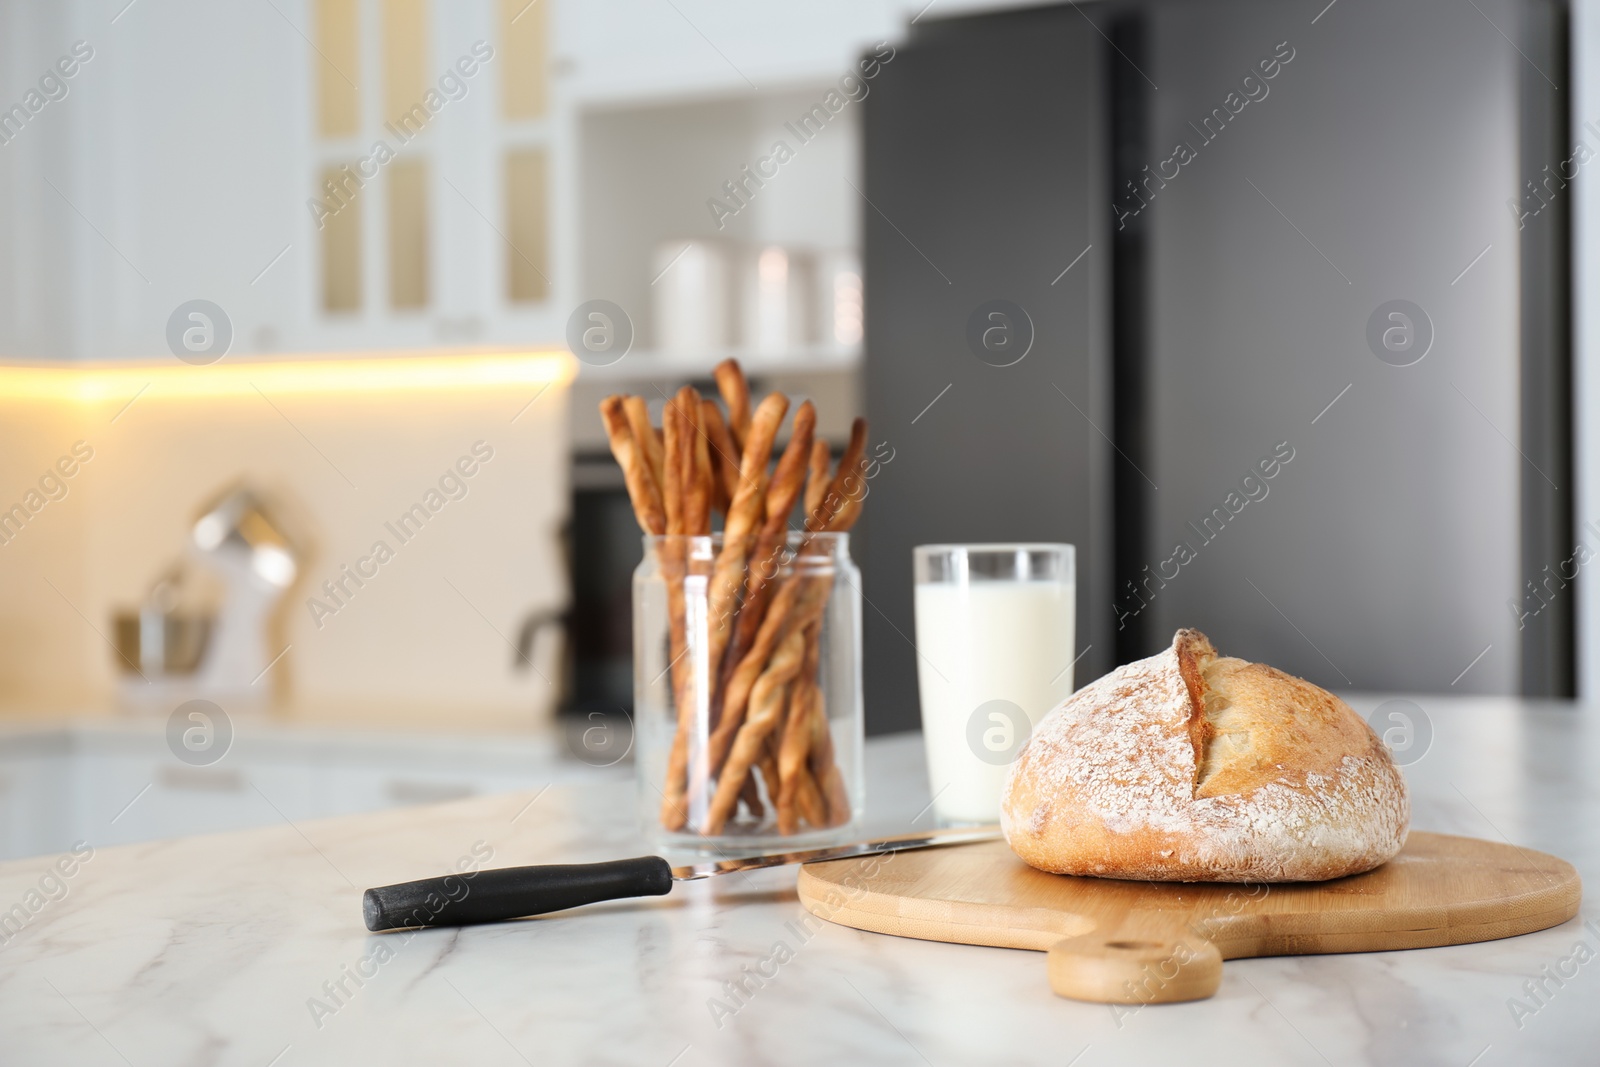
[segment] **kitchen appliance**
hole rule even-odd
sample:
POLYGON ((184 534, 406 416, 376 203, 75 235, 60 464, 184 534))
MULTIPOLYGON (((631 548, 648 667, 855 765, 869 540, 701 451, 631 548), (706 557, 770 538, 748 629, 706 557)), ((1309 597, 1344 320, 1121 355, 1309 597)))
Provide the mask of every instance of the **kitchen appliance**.
POLYGON ((412 927, 465 925, 510 920, 613 899, 667 894, 675 883, 771 867, 854 857, 870 857, 869 862, 885 862, 899 852, 989 840, 998 837, 998 828, 989 827, 907 834, 820 849, 737 858, 675 867, 659 856, 596 863, 514 867, 448 875, 365 890, 362 913, 368 929, 375 932, 412 927))
POLYGON ((299 572, 299 553, 257 490, 242 484, 229 487, 203 506, 192 528, 188 553, 161 576, 136 612, 119 612, 115 619, 123 701, 165 709, 175 700, 205 698, 223 702, 229 711, 258 709, 268 703, 269 686, 262 684, 268 671, 280 663, 288 648, 271 648, 271 620, 280 600, 299 572))
POLYGON ((1140 1005, 1211 997, 1220 984, 1223 959, 1277 955, 1382 951, 1488 941, 1554 927, 1578 914, 1582 884, 1573 866, 1555 857, 1509 844, 1414 831, 1399 856, 1373 871, 1324 883, 1155 883, 1053 875, 1027 866, 1000 840, 895 857, 887 878, 879 872, 886 860, 856 858, 801 867, 798 890, 802 905, 822 919, 858 929, 935 941, 1048 951, 1051 987, 1062 996, 1097 1002, 1140 1005))
POLYGON ((1076 673, 1093 679, 1116 665, 1114 623, 1107 607, 1113 594, 1113 475, 1118 456, 1104 434, 1113 433, 1110 287, 1105 274, 1108 237, 1107 55, 1117 59, 1087 19, 1104 16, 1065 6, 932 23, 937 10, 918 20, 863 104, 864 216, 865 357, 863 363, 866 415, 897 449, 894 467, 875 483, 862 525, 864 596, 877 608, 865 617, 866 694, 874 732, 917 728, 917 653, 905 638, 914 628, 912 550, 921 543, 1070 542, 1077 550, 1076 673))
POLYGON ((222 696, 255 696, 262 691, 254 688, 285 649, 270 647, 269 624, 275 608, 300 571, 296 550, 258 492, 244 484, 225 490, 203 509, 192 530, 191 540, 201 559, 222 580, 224 591, 213 634, 197 673, 197 682, 205 692, 222 696))
POLYGON ((192 675, 199 666, 210 637, 214 621, 215 597, 203 587, 202 577, 191 564, 180 562, 172 567, 155 582, 137 609, 117 612, 114 617, 115 644, 121 670, 147 679, 192 675))
POLYGON ((917 21, 863 104, 867 416, 908 441, 861 527, 867 599, 867 698, 876 730, 916 726, 908 553, 916 543, 1037 538, 1079 547, 1078 676, 1086 679, 1157 650, 1179 626, 1198 626, 1229 647, 1332 688, 1549 695, 1572 692, 1573 526, 1565 229, 1576 152, 1566 121, 1564 8, 1544 0, 1342 2, 1322 12, 1244 0, 1189 4, 1066 5, 917 21), (1032 345, 1011 364, 973 342, 973 324, 1000 301, 1032 345))

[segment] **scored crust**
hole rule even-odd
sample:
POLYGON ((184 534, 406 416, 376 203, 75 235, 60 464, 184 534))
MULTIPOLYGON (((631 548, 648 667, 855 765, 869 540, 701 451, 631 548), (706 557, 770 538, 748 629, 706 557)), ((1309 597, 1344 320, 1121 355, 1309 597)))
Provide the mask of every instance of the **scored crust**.
POLYGON ((1297 881, 1329 879, 1368 870, 1395 856, 1404 844, 1410 813, 1405 783, 1383 743, 1351 708, 1328 691, 1268 666, 1219 656, 1202 633, 1180 629, 1167 651, 1119 668, 1075 693, 1042 721, 1010 771, 1002 804, 1001 825, 1013 850, 1031 866, 1057 873, 1149 880, 1232 881, 1297 881))

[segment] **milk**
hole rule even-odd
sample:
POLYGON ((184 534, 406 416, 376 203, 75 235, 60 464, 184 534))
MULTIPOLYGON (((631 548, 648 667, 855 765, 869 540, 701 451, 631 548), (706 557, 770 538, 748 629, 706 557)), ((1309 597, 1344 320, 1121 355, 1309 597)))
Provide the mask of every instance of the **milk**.
POLYGON ((1073 692, 1074 630, 1074 584, 1071 580, 974 580, 969 583, 918 583, 914 595, 921 712, 935 815, 942 824, 997 821, 1003 784, 1012 761, 1036 723, 1073 692))

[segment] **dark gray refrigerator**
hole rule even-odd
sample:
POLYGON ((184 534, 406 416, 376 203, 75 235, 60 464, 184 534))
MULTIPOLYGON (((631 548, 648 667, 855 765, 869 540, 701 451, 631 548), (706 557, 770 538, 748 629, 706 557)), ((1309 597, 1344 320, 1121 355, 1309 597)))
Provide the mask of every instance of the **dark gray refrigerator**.
POLYGON ((910 549, 928 542, 1050 540, 1078 545, 1078 683, 1158 649, 1180 625, 1203 628, 1224 653, 1265 661, 1334 689, 1559 695, 1572 693, 1572 496, 1568 358, 1567 183, 1582 157, 1565 125, 1565 9, 1551 3, 1343 0, 1331 5, 1228 3, 1062 5, 917 23, 865 103, 866 404, 876 437, 894 446, 895 459, 874 482, 861 533, 871 728, 881 731, 917 725, 910 549))

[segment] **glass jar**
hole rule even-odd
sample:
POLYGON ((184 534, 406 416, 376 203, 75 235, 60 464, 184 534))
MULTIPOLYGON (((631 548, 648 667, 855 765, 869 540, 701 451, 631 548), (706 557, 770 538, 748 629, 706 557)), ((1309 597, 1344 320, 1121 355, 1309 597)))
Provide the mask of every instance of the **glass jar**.
POLYGON ((722 536, 644 536, 644 555, 633 581, 636 760, 641 820, 662 847, 753 848, 825 843, 850 837, 861 821, 863 735, 859 572, 848 555, 848 534, 793 531, 772 552, 748 545, 725 549, 722 536))

